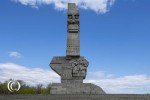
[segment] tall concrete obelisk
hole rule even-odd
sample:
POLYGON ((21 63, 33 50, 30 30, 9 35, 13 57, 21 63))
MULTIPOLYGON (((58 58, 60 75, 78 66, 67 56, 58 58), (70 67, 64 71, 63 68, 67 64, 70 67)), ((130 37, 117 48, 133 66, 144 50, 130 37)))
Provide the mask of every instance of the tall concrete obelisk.
POLYGON ((77 8, 75 4, 70 4, 72 3, 68 4, 68 13, 67 28, 68 26, 67 34, 68 32, 67 37, 67 45, 66 56, 80 56, 80 43, 79 39, 80 41, 79 33, 80 29, 79 31, 79 24, 80 26, 79 21, 79 10, 78 12, 77 8))
POLYGON ((68 6, 68 10, 67 31, 67 43, 66 56, 62 56, 54 57, 53 58, 50 64, 50 66, 57 74, 61 76, 61 83, 53 83, 52 86, 51 90, 51 94, 105 94, 105 92, 99 87, 93 84, 89 83, 83 83, 83 81, 86 77, 87 69, 89 63, 88 62, 84 57, 80 56, 80 45, 79 26, 79 12, 76 5, 73 3, 69 3, 68 6))

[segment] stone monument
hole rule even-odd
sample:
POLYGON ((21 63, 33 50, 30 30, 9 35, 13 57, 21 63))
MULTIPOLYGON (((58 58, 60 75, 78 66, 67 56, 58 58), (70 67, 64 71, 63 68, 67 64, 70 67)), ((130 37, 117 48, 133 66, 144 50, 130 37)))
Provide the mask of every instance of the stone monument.
POLYGON ((67 33, 68 31, 67 40, 67 45, 66 56, 61 56, 63 57, 57 56, 59 57, 53 57, 53 58, 50 64, 51 68, 59 75, 61 76, 61 83, 53 83, 51 87, 51 94, 49 95, 23 95, 19 94, 15 95, 0 95, 0 100, 150 100, 150 94, 107 94, 99 87, 93 84, 89 83, 83 83, 83 81, 86 77, 88 62, 84 57, 80 56, 79 28, 79 13, 75 4, 71 3, 69 3, 68 6, 68 28, 67 33))
POLYGON ((80 34, 79 36, 80 30, 80 25, 79 16, 79 12, 75 3, 69 3, 68 6, 68 10, 67 29, 67 45, 66 56, 62 56, 54 57, 53 58, 50 64, 50 66, 61 78, 61 83, 53 83, 51 87, 51 94, 105 94, 105 92, 99 87, 93 84, 89 83, 83 83, 83 81, 86 77, 87 72, 87 68, 89 64, 89 62, 82 56, 80 56, 80 34))

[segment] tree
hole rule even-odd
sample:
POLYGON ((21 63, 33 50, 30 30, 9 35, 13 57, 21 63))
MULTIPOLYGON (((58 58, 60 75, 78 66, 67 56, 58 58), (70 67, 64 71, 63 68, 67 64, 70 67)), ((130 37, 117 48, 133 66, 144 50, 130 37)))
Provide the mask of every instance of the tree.
POLYGON ((38 84, 37 87, 36 95, 37 94, 41 94, 42 87, 43 85, 42 84, 38 84))
POLYGON ((10 92, 7 87, 8 82, 12 81, 12 79, 9 79, 9 80, 2 83, 1 81, 0 84, 0 94, 44 94, 45 95, 50 94, 51 86, 51 84, 49 84, 45 87, 44 88, 42 84, 38 84, 37 86, 30 86, 26 84, 23 80, 16 80, 20 83, 21 87, 19 91, 10 92))

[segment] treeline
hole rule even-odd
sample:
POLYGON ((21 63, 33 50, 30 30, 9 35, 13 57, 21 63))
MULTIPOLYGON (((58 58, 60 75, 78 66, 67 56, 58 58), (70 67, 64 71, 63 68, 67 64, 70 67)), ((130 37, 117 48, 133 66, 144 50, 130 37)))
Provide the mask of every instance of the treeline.
POLYGON ((38 86, 31 86, 27 85, 24 81, 20 80, 16 80, 21 84, 21 87, 19 91, 10 92, 7 87, 7 85, 9 81, 6 81, 2 83, 1 81, 0 84, 0 94, 41 94, 45 95, 50 94, 51 86, 51 85, 50 83, 47 87, 43 87, 43 85, 41 84, 36 85, 38 86))

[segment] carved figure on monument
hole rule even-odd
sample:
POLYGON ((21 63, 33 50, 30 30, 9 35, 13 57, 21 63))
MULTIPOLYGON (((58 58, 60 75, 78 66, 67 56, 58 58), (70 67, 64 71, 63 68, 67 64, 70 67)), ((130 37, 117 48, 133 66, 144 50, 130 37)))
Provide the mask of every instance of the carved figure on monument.
POLYGON ((72 65, 72 76, 75 77, 83 77, 83 79, 85 79, 87 71, 87 68, 89 64, 87 60, 79 58, 80 59, 74 59, 70 61, 71 67, 72 65))

